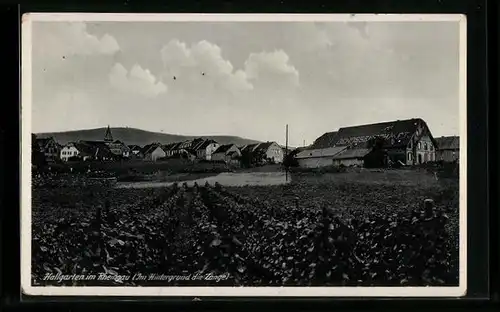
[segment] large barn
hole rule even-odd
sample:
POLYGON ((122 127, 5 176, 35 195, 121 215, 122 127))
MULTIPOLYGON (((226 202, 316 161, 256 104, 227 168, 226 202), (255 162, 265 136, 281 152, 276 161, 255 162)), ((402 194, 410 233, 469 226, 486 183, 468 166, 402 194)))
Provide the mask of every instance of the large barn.
MULTIPOLYGON (((333 165, 342 165, 349 166, 354 165, 363 166, 367 166, 367 159, 370 159, 369 163, 375 166, 383 166, 389 163, 397 163, 405 165, 414 165, 436 160, 435 152, 437 144, 430 131, 425 121, 419 118, 402 120, 340 128, 337 132, 330 132, 326 133, 320 137, 311 145, 310 150, 326 149, 334 147, 346 147, 341 152, 331 156, 333 165), (376 160, 375 157, 383 157, 387 159, 376 160)), ((331 161, 323 161, 319 164, 327 165, 331 161)), ((300 154, 307 156, 305 151, 300 154)), ((303 165, 307 160, 302 160, 303 165)), ((310 160, 309 164, 314 161, 310 160)))

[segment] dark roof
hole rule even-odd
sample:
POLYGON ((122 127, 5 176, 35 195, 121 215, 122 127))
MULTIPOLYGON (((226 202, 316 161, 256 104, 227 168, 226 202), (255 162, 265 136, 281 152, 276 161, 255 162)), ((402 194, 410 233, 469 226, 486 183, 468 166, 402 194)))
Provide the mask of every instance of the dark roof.
POLYGON ((179 150, 181 149, 183 144, 185 144, 185 142, 179 142, 175 144, 172 148, 172 150, 179 150))
POLYGON ((179 143, 171 143, 167 144, 162 146, 164 147, 162 147, 164 151, 167 151, 173 149, 174 146, 178 144, 179 143))
POLYGON ((73 143, 74 147, 78 150, 81 156, 94 156, 96 152, 97 149, 94 146, 86 144, 79 142, 75 143, 73 143))
POLYGON ((386 138, 385 147, 400 147, 407 146, 411 139, 418 129, 420 129, 428 134, 435 145, 436 145, 435 141, 430 132, 425 122, 420 118, 401 120, 349 127, 340 128, 335 137, 335 146, 348 146, 367 147, 368 140, 376 136, 386 138))
POLYGON ((260 144, 248 144, 250 145, 246 145, 240 150, 243 152, 251 152, 260 144))
POLYGON ((98 142, 92 141, 78 141, 80 142, 72 143, 78 150, 82 156, 107 156, 112 157, 114 156, 109 149, 109 147, 105 144, 99 144, 104 142, 102 142, 96 141, 98 142))
POLYGON ((459 149, 459 145, 460 141, 458 136, 449 136, 445 137, 442 137, 436 138, 437 146, 438 149, 441 150, 459 149))
POLYGON ((312 149, 320 149, 332 147, 335 145, 337 135, 338 131, 333 131, 335 132, 328 132, 324 134, 315 140, 313 144, 308 148, 312 149))
POLYGON ((91 146, 104 148, 108 148, 108 146, 106 142, 102 141, 95 141, 85 140, 81 140, 77 143, 80 143, 91 146))
POLYGON ((153 152, 158 146, 162 146, 158 143, 150 143, 152 144, 145 145, 141 151, 141 153, 145 155, 146 154, 150 152, 153 152))
POLYGON ((227 145, 222 145, 218 147, 216 151, 213 153, 226 153, 230 148, 234 146, 234 144, 225 144, 227 145))
POLYGON ((196 149, 198 145, 203 144, 205 140, 202 138, 198 138, 194 139, 191 143, 191 149, 196 149))

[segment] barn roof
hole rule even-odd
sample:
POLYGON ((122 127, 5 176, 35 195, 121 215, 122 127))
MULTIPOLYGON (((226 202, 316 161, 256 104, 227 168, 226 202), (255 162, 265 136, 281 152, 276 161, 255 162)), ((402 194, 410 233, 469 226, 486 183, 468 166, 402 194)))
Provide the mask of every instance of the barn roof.
POLYGON ((299 159, 309 158, 328 157, 332 157, 336 155, 346 149, 348 147, 342 146, 340 147, 332 147, 320 149, 310 149, 304 150, 298 153, 295 157, 299 159))
POLYGON ((328 132, 324 134, 315 140, 313 144, 308 148, 312 149, 319 149, 328 148, 334 146, 336 142, 337 131, 333 131, 335 132, 328 132))
POLYGON ((450 136, 444 137, 445 136, 437 138, 436 137, 437 147, 440 150, 459 149, 459 145, 460 141, 458 136, 450 136))
POLYGON ((435 145, 436 143, 430 132, 425 121, 419 118, 412 118, 414 119, 401 120, 371 124, 340 128, 336 136, 335 145, 340 146, 344 145, 349 146, 356 146, 360 148, 366 148, 369 139, 377 136, 386 138, 385 147, 400 147, 407 146, 415 133, 419 130, 426 131, 435 145))

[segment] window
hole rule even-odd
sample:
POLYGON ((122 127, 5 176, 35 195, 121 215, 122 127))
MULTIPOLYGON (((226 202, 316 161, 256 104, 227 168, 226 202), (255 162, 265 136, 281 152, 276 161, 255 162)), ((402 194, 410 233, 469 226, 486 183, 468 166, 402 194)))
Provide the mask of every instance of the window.
POLYGON ((419 149, 421 149, 421 142, 418 142, 417 147, 419 149))
POLYGON ((428 144, 426 143, 424 143, 424 150, 426 150, 427 152, 428 148, 428 144))
POLYGON ((410 151, 408 154, 408 160, 411 161, 412 159, 412 155, 410 151))
POLYGON ((430 148, 430 150, 433 151, 433 145, 431 143, 430 148))

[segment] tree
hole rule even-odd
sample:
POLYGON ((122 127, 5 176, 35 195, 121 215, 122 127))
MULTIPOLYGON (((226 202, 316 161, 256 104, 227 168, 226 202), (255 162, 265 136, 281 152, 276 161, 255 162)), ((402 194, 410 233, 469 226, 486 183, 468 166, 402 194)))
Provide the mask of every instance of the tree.
POLYGON ((46 167, 47 163, 45 156, 40 147, 36 141, 37 138, 35 134, 32 134, 32 150, 31 148, 32 154, 32 165, 36 167, 37 170, 42 169, 46 167))
POLYGON ((299 151, 296 149, 287 153, 283 161, 283 166, 286 167, 298 167, 299 165, 297 158, 296 160, 296 155, 297 155, 299 151))
POLYGON ((261 165, 266 162, 266 154, 264 150, 256 149, 258 150, 252 151, 244 150, 239 158, 242 167, 249 168, 261 165))

